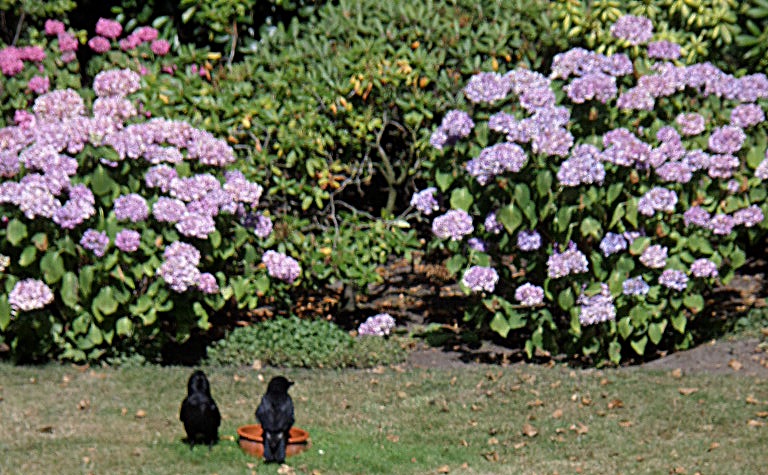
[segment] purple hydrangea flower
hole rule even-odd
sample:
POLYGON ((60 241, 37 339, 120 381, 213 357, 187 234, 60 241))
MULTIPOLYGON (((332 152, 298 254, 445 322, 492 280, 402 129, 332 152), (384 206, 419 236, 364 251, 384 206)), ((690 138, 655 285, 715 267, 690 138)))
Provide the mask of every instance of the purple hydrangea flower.
POLYGON ((639 139, 631 132, 624 128, 620 128, 609 131, 603 135, 603 144, 605 148, 601 155, 603 161, 626 167, 632 166, 638 163, 643 163, 647 162, 652 148, 647 144, 639 139))
POLYGON ((681 291, 685 290, 687 287, 688 277, 684 272, 677 270, 667 269, 658 277, 659 284, 674 290, 681 291))
POLYGON ((478 183, 484 185, 494 176, 507 172, 518 172, 528 159, 525 152, 519 145, 510 143, 501 143, 483 149, 478 157, 471 160, 464 166, 469 174, 477 178, 478 183))
POLYGON ((537 231, 533 230, 523 230, 518 233, 517 238, 517 246, 520 250, 525 251, 533 251, 538 250, 541 246, 542 242, 541 235, 537 231))
POLYGON ((543 288, 529 283, 525 283, 517 288, 515 292, 515 299, 520 302, 520 305, 527 307, 531 307, 540 305, 543 303, 544 293, 543 288))
POLYGON ((680 128, 681 135, 692 136, 700 134, 705 130, 705 120, 702 115, 695 113, 681 113, 676 117, 675 121, 680 128))
POLYGON ((176 229, 183 235, 188 237, 192 237, 200 239, 207 239, 209 235, 216 231, 214 218, 208 215, 190 212, 185 212, 175 225, 176 229))
POLYGON ((674 191, 659 187, 654 187, 642 196, 638 202, 638 211, 642 214, 648 216, 653 216, 656 211, 674 212, 678 199, 677 195, 674 191))
POLYGON ((733 215, 733 219, 734 225, 742 225, 749 228, 761 223, 764 219, 764 215, 760 207, 753 205, 736 211, 733 215))
POLYGON ((590 184, 595 183, 600 184, 604 181, 605 175, 605 170, 603 165, 600 161, 600 152, 594 145, 582 144, 574 147, 571 153, 571 157, 563 162, 557 176, 560 183, 565 186, 577 186, 581 184, 590 184))
POLYGON ((92 192, 84 185, 80 184, 74 186, 69 189, 69 200, 62 206, 56 210, 52 218, 54 222, 63 228, 71 230, 88 219, 95 215, 96 211, 94 206, 95 200, 92 192))
POLYGON ((490 212, 486 217, 484 221, 484 227, 487 232, 493 234, 498 234, 502 231, 503 227, 496 218, 496 212, 490 212))
POLYGON ((532 140, 531 148, 534 153, 540 153, 549 156, 558 156, 563 157, 567 156, 574 141, 573 135, 567 130, 563 128, 558 127, 554 128, 546 128, 540 129, 533 135, 532 140))
POLYGON ((93 88, 96 95, 100 97, 113 96, 125 96, 135 92, 141 88, 141 78, 139 74, 128 69, 114 69, 101 72, 96 75, 94 79, 93 88))
POLYGON ((82 98, 77 92, 72 89, 65 89, 63 90, 55 90, 39 96, 35 99, 33 110, 38 120, 46 119, 53 120, 60 120, 79 116, 85 114, 85 106, 82 98))
POLYGON ((414 193, 409 204, 417 209, 423 214, 428 216, 433 212, 439 210, 439 205, 434 195, 437 191, 435 187, 429 187, 425 189, 414 193))
POLYGON ((273 228, 273 224, 271 219, 263 214, 259 213, 256 217, 256 221, 253 227, 254 234, 258 237, 263 239, 267 237, 271 234, 273 228))
POLYGON ((683 214, 683 218, 685 226, 689 226, 693 225, 701 227, 708 227, 711 216, 707 211, 699 206, 693 206, 687 210, 683 214))
POLYGON ((97 34, 107 38, 114 39, 118 38, 121 34, 123 29, 121 24, 117 21, 103 18, 99 18, 96 24, 95 29, 97 34))
POLYGON ((508 78, 497 73, 486 72, 476 74, 471 77, 464 89, 465 96, 472 102, 476 103, 485 102, 489 103, 506 98, 510 90, 511 86, 510 82, 508 78))
POLYGON ((41 280, 29 278, 17 282, 8 295, 8 301, 15 314, 20 311, 25 312, 44 308, 44 307, 54 301, 54 296, 50 288, 41 280))
POLYGON ((768 179, 768 158, 765 159, 759 164, 755 171, 755 177, 759 178, 760 180, 764 180, 768 179))
POLYGON ((572 102, 579 104, 594 99, 604 104, 617 96, 618 92, 616 84, 616 77, 599 72, 589 74, 573 80, 563 88, 572 102))
POLYGON ((568 275, 572 273, 584 273, 588 271, 588 262, 586 256, 578 250, 575 243, 570 241, 567 248, 564 252, 559 253, 555 247, 553 254, 549 256, 547 263, 547 273, 550 278, 560 278, 568 275))
POLYGON ((158 39, 151 42, 150 48, 153 53, 159 56, 164 56, 169 53, 170 49, 170 43, 166 40, 162 39, 158 39))
MULTIPOLYGON (((225 172, 225 182, 223 189, 232 195, 234 201, 239 202, 253 206, 257 205, 263 191, 263 187, 255 183, 248 181, 242 173, 238 171, 225 172)), ((206 178, 210 183, 210 188, 215 189, 213 181, 206 178)))
POLYGON ((617 100, 617 107, 624 110, 645 110, 650 111, 654 109, 655 103, 654 96, 645 88, 637 86, 622 92, 617 100))
POLYGON ((277 252, 272 250, 268 250, 263 254, 262 259, 267 268, 268 274, 272 277, 282 280, 290 284, 294 282, 301 272, 301 269, 297 261, 283 253, 277 252))
POLYGON ((660 245, 651 245, 643 251, 639 259, 641 263, 650 268, 662 268, 666 265, 666 261, 668 253, 668 248, 660 245))
POLYGON ((101 36, 95 36, 88 41, 88 46, 96 53, 101 54, 105 53, 110 50, 111 45, 109 40, 101 36))
MULTIPOLYGON (((210 174, 206 173, 183 178, 173 178, 170 182, 169 194, 174 197, 187 202, 199 200, 209 194, 222 188, 217 178, 210 174)), ((228 182, 229 186, 228 192, 235 194, 244 191, 232 182, 228 182)))
POLYGON ((141 241, 141 234, 136 231, 128 229, 124 229, 117 233, 115 240, 115 246, 123 252, 134 252, 139 249, 141 241))
POLYGON ((710 277, 714 278, 718 276, 718 269, 716 264, 710 260, 705 258, 699 258, 694 261, 690 266, 691 274, 695 277, 702 278, 706 277, 710 277))
POLYGON ((625 295, 645 295, 649 292, 650 288, 641 275, 636 277, 627 279, 623 282, 622 287, 622 293, 625 295))
POLYGON ((738 152, 741 148, 747 136, 741 128, 733 126, 725 126, 714 129, 708 140, 709 149, 717 153, 724 154, 730 154, 738 152))
POLYGON ((162 192, 167 193, 170 189, 170 184, 172 180, 178 176, 177 171, 172 167, 165 165, 159 165, 149 168, 145 174, 145 183, 148 188, 159 188, 162 192))
POLYGON ((595 324, 607 321, 614 320, 616 316, 616 310, 610 290, 606 284, 601 284, 601 292, 592 296, 588 296, 582 292, 577 301, 580 306, 579 320, 582 325, 588 325, 595 324))
POLYGON ((765 121, 765 114, 762 108, 756 104, 742 104, 735 107, 731 112, 730 125, 740 128, 747 128, 761 123, 765 121))
POLYGON ((606 257, 613 254, 627 249, 627 241, 623 235, 614 233, 612 232, 608 232, 601 241, 599 246, 603 253, 606 257))
POLYGON ((625 15, 621 17, 611 26, 610 31, 613 37, 625 40, 632 45, 637 45, 645 43, 651 39, 653 31, 653 25, 650 19, 644 17, 629 15, 625 15))
POLYGON ((440 150, 446 145, 453 145, 461 138, 468 136, 475 125, 471 118, 466 112, 458 110, 450 110, 444 117, 441 124, 432 135, 430 142, 434 147, 440 150))
POLYGON ((83 234, 79 243, 86 249, 90 250, 98 257, 103 257, 110 242, 106 232, 100 232, 93 229, 88 229, 83 234))
POLYGON ((649 58, 672 60, 680 59, 681 53, 681 48, 678 44, 668 41, 656 41, 648 43, 647 48, 647 54, 649 58))
POLYGON ((214 294, 218 293, 220 289, 215 276, 209 273, 200 273, 197 280, 196 287, 202 292, 206 294, 214 294))
POLYGON ((51 19, 47 19, 44 24, 45 36, 52 36, 57 35, 65 31, 65 24, 58 20, 51 19))
POLYGON ((361 324, 358 329, 358 335, 363 336, 384 336, 389 335, 396 325, 394 318, 389 313, 381 313, 367 318, 366 321, 361 324))
POLYGON ((154 218, 161 222, 177 223, 183 216, 186 211, 186 205, 181 200, 165 197, 160 197, 154 205, 152 211, 154 218))
POLYGON ((176 241, 167 246, 163 255, 165 259, 158 270, 157 275, 161 277, 171 289, 178 293, 181 293, 198 284, 200 272, 197 267, 201 256, 199 251, 194 246, 180 241, 176 241))
POLYGON ((471 266, 464 274, 462 280, 462 284, 468 288, 473 292, 480 292, 485 291, 491 293, 493 292, 499 279, 499 276, 496 270, 490 267, 476 266, 471 266))
POLYGON ((29 80, 28 85, 29 89, 38 94, 43 94, 49 91, 50 86, 50 82, 48 77, 38 76, 34 76, 29 80))
POLYGON ((444 214, 435 218, 432 224, 432 231, 438 237, 443 239, 448 238, 457 241, 462 239, 466 235, 472 233, 474 229, 471 216, 463 210, 450 210, 444 214))
POLYGON ((656 174, 665 182, 688 183, 693 178, 693 171, 688 163, 684 162, 668 162, 655 169, 656 174))
POLYGON ((138 222, 143 221, 149 216, 149 208, 144 198, 138 194, 133 193, 126 195, 122 195, 115 200, 113 207, 117 220, 128 220, 132 222, 138 222))
POLYGON ((143 42, 149 42, 154 40, 158 38, 159 34, 158 30, 152 27, 148 26, 142 26, 134 31, 134 34, 143 42))
POLYGON ((486 252, 487 248, 486 244, 483 240, 479 238, 475 237, 468 239, 467 243, 470 249, 480 252, 486 252))
POLYGON ((713 233, 717 235, 727 235, 731 233, 733 228, 735 224, 733 217, 729 215, 725 214, 717 214, 712 216, 706 226, 707 227, 712 230, 713 233))

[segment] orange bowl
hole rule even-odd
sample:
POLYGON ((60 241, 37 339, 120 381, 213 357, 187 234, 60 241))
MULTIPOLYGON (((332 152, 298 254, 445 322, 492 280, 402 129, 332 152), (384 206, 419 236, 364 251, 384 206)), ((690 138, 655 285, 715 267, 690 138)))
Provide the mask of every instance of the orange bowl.
MULTIPOLYGON (((244 452, 257 457, 263 457, 263 430, 260 424, 240 426, 237 430, 239 438, 239 445, 244 452)), ((300 453, 306 450, 309 446, 309 433, 302 429, 293 426, 290 430, 288 443, 286 447, 286 457, 292 456, 300 453)))

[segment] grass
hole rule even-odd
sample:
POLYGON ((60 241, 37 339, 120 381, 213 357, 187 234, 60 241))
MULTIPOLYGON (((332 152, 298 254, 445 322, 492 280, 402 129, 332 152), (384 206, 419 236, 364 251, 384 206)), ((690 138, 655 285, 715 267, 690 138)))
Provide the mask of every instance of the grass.
MULTIPOLYGON (((296 406, 297 425, 310 431, 312 442, 310 450, 287 461, 296 473, 323 474, 429 473, 518 474, 672 474, 760 474, 768 463, 768 418, 768 381, 743 376, 687 375, 677 379, 673 374, 636 369, 574 371, 566 368, 519 365, 507 368, 483 367, 443 370, 284 370, 297 384, 291 390, 296 406)), ((190 450, 181 440, 184 434, 177 415, 191 369, 178 367, 102 368, 85 369, 69 366, 18 367, 0 363, 0 474, 102 474, 223 474, 278 473, 279 466, 266 466, 241 452, 234 441, 237 426, 254 422, 254 410, 274 369, 258 371, 248 368, 207 368, 213 392, 223 414, 220 443, 210 451, 205 446, 190 450)))

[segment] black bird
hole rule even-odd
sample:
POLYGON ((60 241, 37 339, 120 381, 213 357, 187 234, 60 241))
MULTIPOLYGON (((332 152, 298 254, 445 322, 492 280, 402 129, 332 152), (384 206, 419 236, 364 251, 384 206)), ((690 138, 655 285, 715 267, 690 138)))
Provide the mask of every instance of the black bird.
POLYGON ((273 462, 284 463, 290 429, 295 421, 293 402, 287 391, 293 383, 281 375, 270 379, 266 393, 263 397, 256 411, 256 416, 263 428, 264 450, 264 459, 266 463, 273 462))
POLYGON ((221 419, 219 410, 211 395, 209 382, 203 371, 197 370, 191 376, 188 382, 188 394, 181 404, 180 419, 183 423, 187 436, 187 440, 192 449, 197 442, 208 444, 210 448, 218 439, 218 429, 221 419))

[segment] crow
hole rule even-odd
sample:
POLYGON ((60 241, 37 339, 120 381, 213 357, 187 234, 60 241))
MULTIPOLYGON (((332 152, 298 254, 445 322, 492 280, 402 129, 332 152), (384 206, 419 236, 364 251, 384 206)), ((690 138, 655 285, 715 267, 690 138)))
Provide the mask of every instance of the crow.
POLYGON ((284 463, 286 450, 290 429, 295 421, 293 402, 287 391, 293 383, 281 375, 270 379, 266 393, 263 397, 256 411, 256 416, 263 428, 264 450, 264 459, 267 463, 271 462, 284 463))
POLYGON ((219 410, 211 395, 209 382, 203 371, 197 370, 191 376, 188 382, 188 394, 181 404, 180 419, 183 423, 191 450, 196 442, 207 443, 211 447, 218 439, 218 429, 221 419, 219 410))

